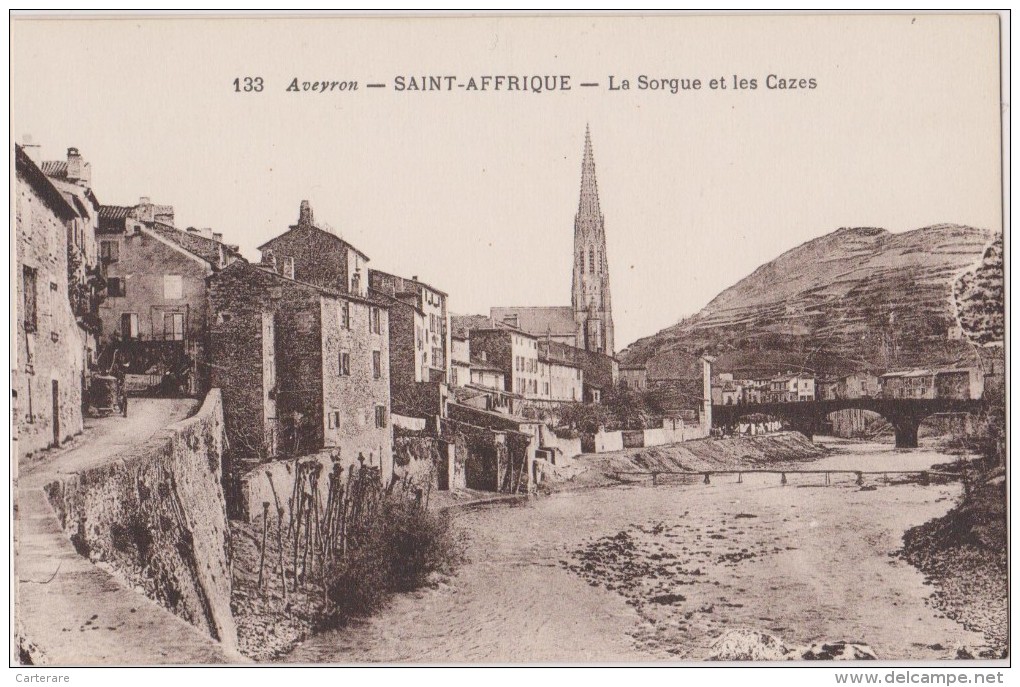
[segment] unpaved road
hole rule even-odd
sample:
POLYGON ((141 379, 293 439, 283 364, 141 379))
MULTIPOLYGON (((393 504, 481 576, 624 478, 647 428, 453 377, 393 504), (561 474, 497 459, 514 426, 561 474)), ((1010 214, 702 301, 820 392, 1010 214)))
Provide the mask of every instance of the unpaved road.
MULTIPOLYGON (((714 478, 711 485, 631 486, 562 494, 515 507, 497 506, 457 515, 457 526, 469 537, 468 561, 453 578, 438 587, 398 597, 386 612, 356 627, 311 638, 286 658, 295 662, 545 662, 703 660, 712 641, 727 629, 750 628, 772 633, 791 646, 842 639, 869 644, 881 659, 929 660, 954 657, 956 646, 985 644, 983 637, 944 617, 925 602, 931 591, 918 571, 895 556, 904 530, 944 514, 954 502, 959 485, 883 484, 880 477, 862 491, 848 475, 825 487, 823 476, 792 476, 784 487, 776 476, 745 476, 739 485, 734 478, 714 478), (614 549, 613 541, 625 541, 624 551, 614 549)), ((916 469, 951 458, 929 451, 897 452, 878 444, 828 457, 805 468, 916 469)))

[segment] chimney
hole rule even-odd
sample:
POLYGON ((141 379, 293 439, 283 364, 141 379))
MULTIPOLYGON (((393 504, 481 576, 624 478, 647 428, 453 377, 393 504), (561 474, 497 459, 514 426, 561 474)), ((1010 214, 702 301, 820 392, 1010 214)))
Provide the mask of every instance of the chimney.
POLYGON ((270 267, 274 272, 277 271, 277 265, 274 252, 270 249, 262 250, 261 263, 263 266, 270 267))
POLYGON ((212 235, 212 239, 218 242, 222 243, 223 239, 223 234, 220 232, 213 232, 212 235))
POLYGON ((139 200, 139 205, 142 206, 151 205, 151 198, 146 196, 142 196, 139 200))
POLYGON ((40 162, 40 145, 35 143, 31 134, 24 134, 20 144, 25 154, 34 162, 38 165, 40 162))
POLYGON ((479 355, 480 355, 480 360, 483 362, 487 362, 487 352, 485 351, 481 351, 479 355))
POLYGON ((213 236, 212 228, 208 227, 203 227, 200 232, 203 237, 211 239, 213 236))
POLYGON ((312 209, 308 200, 301 200, 298 223, 300 225, 312 225, 314 222, 312 209))
POLYGON ((192 226, 188 226, 186 230, 187 233, 198 233, 199 231, 196 227, 192 226))
POLYGON ((87 187, 91 184, 91 171, 90 166, 81 155, 78 149, 74 147, 67 148, 67 177, 68 181, 87 187))

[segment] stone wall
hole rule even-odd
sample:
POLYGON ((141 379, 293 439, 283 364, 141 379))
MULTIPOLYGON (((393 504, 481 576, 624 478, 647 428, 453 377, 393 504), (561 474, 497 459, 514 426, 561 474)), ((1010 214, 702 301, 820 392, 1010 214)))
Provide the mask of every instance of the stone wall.
POLYGON ((580 437, 567 438, 558 437, 547 425, 542 425, 540 447, 543 448, 553 449, 552 463, 558 465, 562 461, 571 459, 581 454, 581 441, 580 437))
POLYGON ((81 406, 86 344, 71 308, 68 293, 67 223, 71 216, 71 209, 34 164, 18 149, 15 209, 17 262, 14 276, 17 286, 17 315, 12 337, 17 359, 16 367, 12 371, 12 410, 18 454, 22 456, 62 442, 83 430, 81 406), (28 311, 34 302, 34 313, 28 311))
POLYGON ((131 586, 221 642, 228 650, 236 649, 236 632, 230 608, 231 586, 229 556, 230 545, 224 496, 221 485, 221 463, 224 447, 224 421, 220 390, 211 390, 197 415, 161 430, 148 441, 125 451, 112 461, 47 485, 47 494, 61 524, 79 553, 124 579, 131 586))

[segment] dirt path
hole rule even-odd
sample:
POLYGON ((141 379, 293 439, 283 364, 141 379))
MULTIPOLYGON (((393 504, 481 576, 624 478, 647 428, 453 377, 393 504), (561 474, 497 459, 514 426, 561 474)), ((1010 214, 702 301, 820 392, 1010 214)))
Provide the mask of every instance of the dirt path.
MULTIPOLYGON (((718 479, 709 485, 621 487, 555 495, 518 507, 495 507, 461 514, 457 523, 470 539, 469 561, 454 578, 436 588, 398 598, 388 610, 358 627, 310 639, 287 658, 299 662, 440 661, 502 662, 700 660, 725 629, 746 628, 770 632, 792 646, 843 639, 870 645, 880 658, 925 660, 955 657, 955 646, 984 644, 983 638, 947 618, 929 605, 930 590, 919 571, 896 556, 904 530, 945 513, 953 504, 958 486, 870 484, 863 490, 851 480, 825 487, 820 476, 793 478, 783 487, 772 476, 735 482, 718 479), (624 533, 630 552, 611 551, 611 543, 624 533)), ((892 453, 883 462, 894 470, 892 453)))

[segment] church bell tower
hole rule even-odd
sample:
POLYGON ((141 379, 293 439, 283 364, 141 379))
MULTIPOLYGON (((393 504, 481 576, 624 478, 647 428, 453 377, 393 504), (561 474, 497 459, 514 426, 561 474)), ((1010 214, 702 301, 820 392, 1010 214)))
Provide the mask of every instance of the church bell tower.
POLYGON ((586 128, 582 167, 579 205, 574 224, 574 251, 572 293, 571 303, 577 328, 577 345, 587 350, 601 352, 611 356, 615 354, 614 337, 608 267, 604 229, 604 219, 600 210, 590 129, 586 128))

